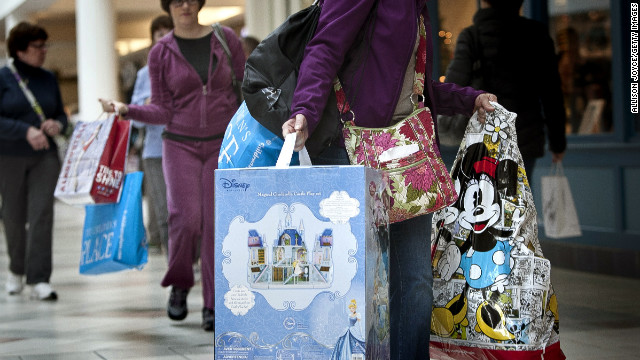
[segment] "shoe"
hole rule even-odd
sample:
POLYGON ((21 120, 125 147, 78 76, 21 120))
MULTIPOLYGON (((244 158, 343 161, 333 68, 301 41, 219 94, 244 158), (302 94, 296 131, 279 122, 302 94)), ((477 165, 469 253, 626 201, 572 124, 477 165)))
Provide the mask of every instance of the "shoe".
POLYGON ((180 288, 173 286, 171 292, 167 308, 168 317, 173 320, 177 320, 177 321, 185 319, 188 313, 187 304, 187 297, 189 290, 180 289, 180 288))
POLYGON ((21 293, 24 287, 23 282, 23 276, 21 275, 17 275, 9 271, 9 273, 5 287, 6 290, 9 295, 16 295, 21 293))
POLYGON ((31 295, 31 299, 45 301, 56 301, 58 298, 57 294, 51 287, 49 283, 42 282, 35 285, 32 289, 31 295))
POLYGON ((214 327, 215 313, 213 308, 208 308, 204 307, 202 310, 202 319, 203 317, 202 328, 206 331, 213 331, 214 327))

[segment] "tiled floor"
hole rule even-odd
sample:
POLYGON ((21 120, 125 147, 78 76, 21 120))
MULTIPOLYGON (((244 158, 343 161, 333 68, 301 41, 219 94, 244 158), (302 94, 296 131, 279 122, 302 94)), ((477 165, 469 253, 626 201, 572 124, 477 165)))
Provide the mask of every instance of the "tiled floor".
MULTIPOLYGON (((58 291, 59 299, 57 303, 47 303, 28 300, 28 291, 20 296, 7 296, 4 291, 7 263, 4 234, 0 226, 0 360, 90 360, 94 359, 181 360, 213 359, 213 334, 200 330, 202 301, 200 286, 194 288, 188 304, 192 312, 184 322, 172 322, 165 317, 167 291, 158 285, 165 269, 165 258, 160 255, 151 256, 149 264, 141 271, 131 271, 99 276, 80 276, 77 270, 84 210, 57 203, 56 208, 53 284, 58 291)), ((640 359, 640 305, 640 280, 596 275, 554 268, 551 278, 559 298, 561 323, 561 345, 569 360, 605 360, 640 359)))

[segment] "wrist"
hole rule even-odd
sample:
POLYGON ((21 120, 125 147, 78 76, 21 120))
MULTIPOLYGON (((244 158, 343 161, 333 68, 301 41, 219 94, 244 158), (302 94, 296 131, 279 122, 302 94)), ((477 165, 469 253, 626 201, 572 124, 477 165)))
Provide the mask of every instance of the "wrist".
POLYGON ((126 104, 122 104, 119 108, 119 113, 122 117, 126 117, 127 113, 128 115, 129 110, 128 106, 126 104))

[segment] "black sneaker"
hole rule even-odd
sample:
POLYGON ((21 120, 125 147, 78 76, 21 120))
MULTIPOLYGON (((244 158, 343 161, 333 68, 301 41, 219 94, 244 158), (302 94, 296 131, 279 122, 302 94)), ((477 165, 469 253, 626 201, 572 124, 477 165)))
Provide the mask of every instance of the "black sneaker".
POLYGON ((168 302, 167 311, 168 317, 173 320, 181 320, 185 319, 188 313, 187 304, 187 296, 190 290, 186 290, 173 286, 171 290, 170 298, 168 302))
POLYGON ((203 317, 202 328, 206 331, 213 331, 214 327, 215 313, 213 308, 208 308, 204 307, 202 310, 202 319, 203 317))

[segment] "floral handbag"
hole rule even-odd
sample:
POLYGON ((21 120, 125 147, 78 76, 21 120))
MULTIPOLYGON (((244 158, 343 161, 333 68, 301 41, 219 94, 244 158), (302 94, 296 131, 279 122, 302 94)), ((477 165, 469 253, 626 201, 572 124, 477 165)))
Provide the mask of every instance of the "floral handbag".
MULTIPOLYGON (((389 185, 388 190, 391 201, 389 216, 390 223, 397 222, 436 211, 456 202, 457 195, 452 179, 442 159, 436 142, 434 124, 429 108, 425 107, 423 101, 417 103, 413 101, 416 94, 421 99, 424 87, 426 60, 426 33, 422 17, 420 23, 420 39, 417 54, 414 89, 414 93, 411 99, 415 109, 410 116, 389 127, 381 128, 364 128, 355 125, 355 115, 348 121, 344 121, 343 133, 345 140, 345 146, 352 165, 363 165, 377 169, 385 170, 389 177, 389 185)), ((342 114, 350 111, 345 92, 338 79, 334 84, 339 106, 342 114)))

